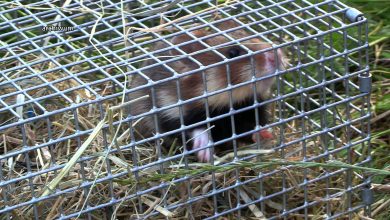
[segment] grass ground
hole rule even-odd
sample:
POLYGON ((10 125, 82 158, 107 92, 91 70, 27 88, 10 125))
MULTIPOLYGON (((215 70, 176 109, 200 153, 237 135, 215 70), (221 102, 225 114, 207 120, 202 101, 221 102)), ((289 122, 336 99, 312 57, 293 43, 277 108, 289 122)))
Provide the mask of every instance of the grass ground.
MULTIPOLYGON (((372 108, 371 130, 372 132, 372 153, 373 162, 372 167, 380 169, 390 169, 390 79, 390 0, 342 0, 349 5, 358 8, 369 20, 370 65, 373 78, 372 96, 371 100, 372 108)), ((375 197, 376 201, 388 201, 390 198, 390 177, 378 176, 373 178, 375 193, 375 197)), ((373 216, 376 219, 389 219, 390 209, 390 204, 389 204, 373 216)))

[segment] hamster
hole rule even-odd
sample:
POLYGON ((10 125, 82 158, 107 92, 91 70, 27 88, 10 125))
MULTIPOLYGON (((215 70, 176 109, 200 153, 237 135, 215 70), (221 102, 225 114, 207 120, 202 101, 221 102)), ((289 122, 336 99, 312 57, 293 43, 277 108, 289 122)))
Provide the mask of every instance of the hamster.
MULTIPOLYGON (((227 59, 231 59, 249 53, 241 46, 243 45, 253 52, 270 48, 270 44, 262 42, 259 38, 252 38, 237 44, 233 43, 229 46, 217 47, 221 45, 232 41, 221 34, 186 44, 186 42, 216 33, 211 27, 190 32, 192 36, 185 34, 181 34, 167 40, 174 45, 185 44, 178 46, 178 50, 165 42, 159 41, 153 45, 150 52, 161 61, 168 61, 165 65, 156 65, 156 61, 149 59, 143 63, 143 67, 152 67, 134 76, 132 80, 132 88, 148 84, 147 77, 154 82, 185 73, 193 70, 194 73, 158 84, 129 94, 130 100, 142 96, 149 95, 145 101, 135 103, 130 109, 130 114, 134 116, 151 111, 152 109, 170 106, 205 94, 215 92, 226 88, 230 82, 232 86, 252 80, 254 73, 257 78, 273 74, 279 68, 283 68, 283 52, 279 49, 253 55, 253 66, 250 57, 243 58, 224 64, 207 67, 227 59), (194 55, 195 52, 206 49, 211 46, 216 46, 219 54, 212 50, 194 55), (180 55, 190 54, 194 61, 187 57, 180 59, 173 59, 180 55), (166 48, 173 48, 159 53, 154 52, 166 48)), ((181 124, 190 125, 205 121, 207 116, 206 105, 207 103, 209 117, 213 118, 230 112, 231 107, 235 110, 254 105, 254 82, 231 90, 218 93, 200 99, 184 104, 180 107, 173 107, 145 117, 137 124, 136 128, 143 138, 152 137, 156 132, 163 133, 181 128, 181 124), (230 104, 230 95, 233 99, 230 104), (183 117, 179 117, 182 112, 183 117)), ((203 148, 195 152, 199 162, 209 162, 212 156, 210 148, 206 148, 210 142, 206 122, 202 125, 185 131, 186 140, 191 140, 192 150, 203 148)), ((215 142, 232 137, 232 122, 230 116, 226 116, 211 123, 211 139, 215 142)), ((251 109, 234 115, 235 133, 240 134, 256 128, 255 110, 251 109)), ((275 80, 273 76, 256 82, 256 90, 257 100, 259 104, 270 96, 272 86, 275 80)), ((259 126, 263 126, 267 124, 269 116, 265 105, 261 105, 258 109, 259 126)), ((215 26, 222 31, 241 26, 232 20, 218 22, 215 26)), ((235 40, 252 35, 246 31, 240 29, 225 33, 235 40)), ((257 139, 254 133, 251 137, 244 137, 237 140, 246 143, 253 143, 257 139)), ((263 130, 258 134, 263 138, 271 138, 270 133, 263 130)), ((170 137, 176 137, 181 140, 180 132, 170 137)))

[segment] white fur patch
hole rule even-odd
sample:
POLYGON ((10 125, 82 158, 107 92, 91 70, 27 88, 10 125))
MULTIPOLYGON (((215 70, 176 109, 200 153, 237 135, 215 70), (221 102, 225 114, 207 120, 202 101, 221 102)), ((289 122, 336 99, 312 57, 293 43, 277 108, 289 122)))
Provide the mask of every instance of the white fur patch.
MULTIPOLYGON (((158 102, 160 107, 164 107, 176 104, 178 101, 176 95, 170 93, 170 91, 160 89, 158 90, 157 91, 157 98, 158 96, 157 102, 158 102)), ((172 119, 175 119, 179 117, 180 115, 178 106, 174 108, 171 108, 167 110, 163 111, 164 117, 172 119)))

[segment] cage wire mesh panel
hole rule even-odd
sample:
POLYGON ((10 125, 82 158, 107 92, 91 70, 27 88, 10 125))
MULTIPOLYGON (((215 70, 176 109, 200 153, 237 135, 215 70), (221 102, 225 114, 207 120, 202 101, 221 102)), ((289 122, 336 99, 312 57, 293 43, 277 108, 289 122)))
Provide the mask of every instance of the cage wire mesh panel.
POLYGON ((369 101, 370 79, 367 62, 367 21, 359 12, 335 0, 180 1, 15 1, 0 3, 0 133, 1 146, 0 167, 0 214, 3 219, 31 218, 36 219, 70 218, 93 219, 165 218, 176 217, 197 219, 234 218, 282 219, 301 218, 351 219, 359 215, 368 215, 371 196, 369 177, 364 173, 345 168, 341 164, 363 165, 369 162, 369 101), (295 167, 293 162, 334 164, 334 167, 295 167), (252 144, 243 144, 240 139, 253 138, 252 144), (238 92, 241 88, 251 88, 252 93, 238 92), (247 123, 254 125, 248 130, 241 129, 247 123), (146 104, 145 111, 132 111, 146 104), (200 139, 207 142, 193 148, 200 139), (266 88, 273 85, 268 96, 266 88), (142 133, 145 128, 149 129, 149 134, 142 133))

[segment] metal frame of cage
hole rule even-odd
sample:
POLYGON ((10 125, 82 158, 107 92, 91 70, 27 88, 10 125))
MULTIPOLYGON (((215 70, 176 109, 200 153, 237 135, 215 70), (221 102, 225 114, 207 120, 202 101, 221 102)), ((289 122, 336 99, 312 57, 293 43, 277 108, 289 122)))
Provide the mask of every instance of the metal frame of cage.
MULTIPOLYGON (((308 158, 304 156, 304 162, 324 158, 329 159, 333 153, 344 150, 348 152, 346 161, 352 164, 351 149, 357 145, 367 149, 358 165, 370 162, 369 151, 369 104, 370 78, 368 64, 367 21, 360 12, 335 0, 325 0, 312 3, 307 0, 294 0, 234 1, 229 5, 194 15, 202 7, 216 7, 216 1, 174 1, 175 7, 160 11, 156 10, 173 1, 159 1, 148 5, 142 1, 104 2, 106 8, 119 11, 124 4, 129 11, 134 11, 133 3, 138 6, 134 13, 124 14, 128 27, 148 28, 161 18, 179 31, 165 35, 155 32, 134 31, 125 36, 122 32, 122 14, 114 13, 100 19, 98 14, 75 11, 70 12, 45 2, 15 1, 0 4, 0 52, 2 56, 0 63, 15 62, 19 65, 0 69, 1 78, 0 89, 8 89, 6 93, 0 92, 0 112, 7 118, 0 118, 0 133, 15 127, 22 137, 22 141, 16 150, 4 152, 0 157, 0 186, 3 205, 0 209, 0 215, 12 220, 13 211, 22 210, 32 210, 35 220, 40 218, 38 203, 73 193, 80 188, 86 195, 93 184, 107 184, 111 197, 108 201, 92 206, 87 201, 86 206, 72 213, 60 213, 59 219, 68 219, 83 215, 92 218, 91 212, 137 198, 140 213, 144 211, 141 203, 141 195, 160 190, 164 194, 171 185, 184 182, 196 177, 186 176, 145 189, 139 189, 136 193, 117 198, 113 194, 113 180, 128 175, 128 171, 112 174, 108 159, 105 166, 109 173, 104 177, 92 180, 86 177, 85 163, 97 156, 83 156, 77 162, 81 168, 81 184, 65 189, 51 189, 50 195, 40 196, 41 191, 45 186, 36 187, 34 178, 58 172, 65 167, 52 156, 50 167, 34 170, 30 153, 46 147, 53 156, 56 144, 75 139, 79 148, 94 129, 84 129, 80 127, 78 114, 81 108, 96 105, 101 119, 105 117, 105 102, 119 99, 124 95, 143 88, 149 88, 168 80, 174 80, 214 66, 209 66, 182 74, 175 74, 168 79, 131 89, 125 84, 123 74, 138 74, 149 67, 139 67, 140 61, 146 58, 155 60, 157 64, 166 66, 167 62, 185 57, 197 62, 184 52, 178 57, 164 62, 154 55, 160 51, 148 52, 144 47, 158 41, 163 41, 171 46, 161 51, 174 48, 180 50, 177 45, 173 45, 166 39, 177 34, 184 33, 191 35, 190 31, 206 27, 216 30, 215 23, 206 20, 216 9, 221 14, 240 23, 239 29, 249 30, 256 36, 272 44, 272 48, 256 52, 260 53, 281 48, 288 48, 293 51, 294 60, 288 69, 276 72, 277 82, 274 96, 263 103, 256 103, 252 108, 269 103, 277 103, 279 121, 253 131, 274 127, 282 127, 292 120, 305 118, 321 131, 316 133, 304 134, 306 124, 302 123, 302 137, 286 144, 282 141, 273 148, 282 151, 280 157, 285 157, 284 149, 296 143, 302 143, 302 151, 306 151, 307 139, 329 135, 333 141, 343 143, 342 148, 328 149, 329 140, 324 144, 326 149, 323 154, 308 158), (71 135, 55 137, 51 117, 63 114, 72 114, 75 130, 71 135), (322 117, 319 124, 310 115, 326 112, 336 118, 335 114, 331 107, 346 104, 346 120, 338 118, 343 123, 331 127, 322 117), (28 142, 29 129, 25 126, 33 123, 43 123, 47 125, 47 139, 37 143, 28 142), (11 193, 16 190, 15 183, 27 181, 26 190, 31 191, 26 201, 13 205, 11 193), (17 177, 7 173, 6 166, 14 166, 18 157, 24 157, 25 169, 17 177), (41 28, 60 24, 75 27, 65 32, 46 32, 41 28), (326 86, 343 81, 346 85, 345 94, 340 95, 326 86), (323 76, 319 81, 302 69, 313 65, 323 76), (192 14, 191 18, 172 23, 169 16, 176 13, 192 14), (312 40, 318 44, 317 57, 312 57, 305 43, 312 40), (299 73, 297 84, 290 83, 281 76, 295 71, 299 73), (336 58, 343 58, 345 73, 340 74, 334 71, 336 58), (49 109, 43 102, 58 99, 66 106, 57 109, 51 105, 49 109), (71 93, 83 89, 91 98, 76 100, 71 93), (333 34, 341 35, 342 50, 338 51, 332 37, 325 39, 333 34), (337 140, 336 129, 347 128, 347 140, 337 140), (317 100, 306 93, 315 89, 322 89, 322 96, 317 100), (300 96, 296 101, 301 110, 283 101, 287 98, 300 96), (74 55, 79 56, 79 60, 64 65, 60 60, 74 55), (70 81, 76 82, 77 86, 63 89, 57 84, 70 81), (79 72, 70 71, 70 67, 85 64, 90 67, 79 72), (58 71, 63 74, 60 78, 50 81, 45 76, 58 71), (96 73, 100 74, 99 80, 86 81, 84 77, 96 73), (305 101, 313 102, 318 108, 305 111, 305 101), (96 45, 76 48, 76 43, 88 41, 96 45), (54 67, 37 71, 37 65, 51 63, 54 67), (283 108, 291 109, 296 115, 285 118, 283 108), (52 55, 50 50, 59 47, 63 47, 63 53, 52 55), (32 93, 37 89, 45 89, 50 92, 36 96, 32 93), (128 58, 126 52, 136 50, 142 54, 128 58), (354 131, 362 137, 354 142, 349 135, 354 131), (111 59, 104 65, 94 61, 105 57, 111 59), (303 84, 303 78, 316 84, 305 88, 303 84), (136 39, 150 35, 150 40, 140 43, 136 39), (327 103, 326 98, 329 93, 337 102, 327 103), (315 26, 312 22, 327 26, 327 31, 315 26), (25 58, 29 55, 35 55, 38 59, 32 61, 25 58), (333 79, 325 79, 325 72, 331 72, 333 79), (107 96, 101 84, 112 90, 107 96), (187 28, 195 19, 200 25, 187 28), (285 86, 296 90, 284 94, 285 86), (358 60, 348 57, 351 53, 358 54, 358 60), (114 73, 111 69, 123 68, 122 73, 114 73), (353 65, 358 68, 349 73, 349 65, 353 65), (360 116, 352 116, 349 111, 360 112, 360 116), (360 107, 351 102, 361 99, 360 107), (262 28, 262 32, 254 30, 253 25, 262 28), (241 22, 238 17, 246 17, 246 23, 241 22), (96 53, 95 48, 100 49, 106 53, 96 53), (359 78, 358 86, 351 78, 359 78), (18 77, 18 72, 25 72, 29 73, 18 77), (279 45, 267 37, 279 40, 279 45), (95 25, 98 31, 90 33, 95 25), (349 33, 354 27, 358 33, 349 33), (326 57, 324 50, 332 51, 326 57), (353 95, 349 88, 357 90, 353 95), (311 61, 306 63, 302 62, 304 58, 311 61), (354 124, 361 124, 358 129, 354 124), (350 41, 354 47, 349 48, 350 41), (11 38, 10 43, 4 43, 11 38), (330 66, 325 65, 329 60, 330 66), (44 10, 38 8, 45 6, 44 10)), ((362 181, 354 186, 352 181, 353 172, 349 169, 339 169, 332 172, 324 171, 324 175, 308 180, 308 171, 304 169, 305 180, 297 185, 304 190, 304 203, 300 206, 289 209, 287 196, 294 188, 287 185, 285 174, 281 174, 283 188, 279 192, 268 195, 260 194, 256 200, 242 203, 239 198, 234 207, 218 211, 217 194, 233 190, 239 195, 240 187, 258 181, 262 186, 264 177, 277 175, 278 170, 266 173, 259 173, 256 178, 241 181, 237 170, 235 184, 228 187, 217 188, 215 173, 212 174, 212 190, 205 195, 187 198, 184 202, 169 204, 164 199, 162 207, 169 210, 191 205, 203 199, 211 198, 214 208, 213 215, 206 218, 213 219, 232 213, 242 216, 241 210, 258 203, 263 211, 265 201, 281 195, 282 209, 279 214, 267 217, 271 219, 286 218, 293 213, 303 211, 304 218, 308 218, 310 207, 326 202, 324 218, 335 219, 341 216, 352 218, 353 213, 364 208, 365 214, 369 215, 369 205, 372 201, 369 176, 358 176, 362 181), (325 181, 329 189, 329 180, 332 176, 346 172, 346 189, 338 193, 330 194, 326 189, 326 197, 319 201, 309 201, 307 197, 308 185, 320 181, 325 181), (340 212, 332 213, 329 200, 346 195, 347 208, 340 212), (357 191, 362 192, 360 205, 352 205, 352 194, 357 191)), ((131 172, 137 180, 140 172, 155 167, 164 172, 163 164, 183 157, 188 167, 188 156, 194 154, 194 149, 169 157, 163 157, 159 139, 168 136, 168 132, 140 141, 133 140, 120 148, 135 150, 136 145, 156 141, 158 153, 156 161, 139 166, 135 155, 131 172)), ((113 127, 128 123, 132 134, 132 122, 142 117, 170 108, 175 107, 222 92, 229 91, 241 85, 230 85, 225 89, 210 93, 206 91, 204 95, 134 117, 130 116, 112 122, 113 127)), ((85 7, 102 12, 95 2, 64 2, 66 9, 85 7)), ((109 148, 108 133, 109 127, 106 123, 103 127, 104 149, 117 154, 117 149, 109 148)), ((215 34, 222 35, 237 43, 244 41, 231 38, 223 30, 215 34)), ((184 126, 174 132, 183 132, 199 124, 184 126)), ((142 218, 153 217, 161 213, 155 210, 142 218)), ((235 141, 239 136, 235 135, 220 142, 235 141)), ((229 59, 215 65, 224 65, 235 60, 229 59)), ((237 160, 248 160, 258 155, 250 155, 237 160)), ((208 124, 217 118, 208 118, 203 124, 208 124)), ((230 112, 225 115, 234 119, 235 112, 230 112)), ((237 147, 235 143, 234 152, 237 158, 237 147)), ((190 42, 202 42, 195 38, 190 42)), ((256 79, 260 81, 268 77, 256 79)), ((187 190, 191 191, 189 184, 187 190)))

